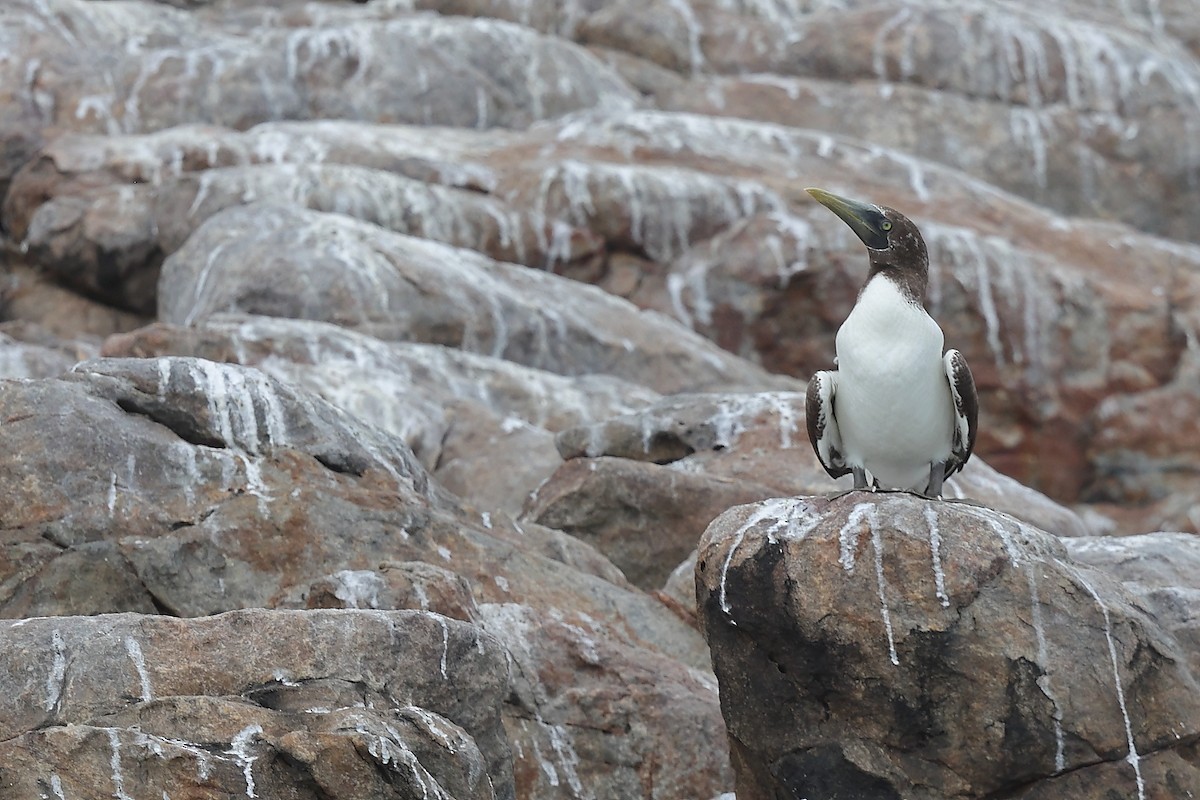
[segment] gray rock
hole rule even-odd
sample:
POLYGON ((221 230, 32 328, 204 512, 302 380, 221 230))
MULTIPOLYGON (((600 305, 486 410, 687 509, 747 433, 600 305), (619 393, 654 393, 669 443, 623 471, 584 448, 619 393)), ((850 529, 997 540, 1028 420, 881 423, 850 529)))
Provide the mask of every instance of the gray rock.
POLYGON ((192 621, 131 614, 37 619, 0 623, 0 674, 7 676, 0 710, 3 743, 0 754, 6 789, 15 796, 123 797, 141 795, 145 786, 177 796, 211 794, 306 798, 417 797, 424 791, 438 796, 484 800, 514 797, 511 753, 500 715, 510 682, 505 648, 475 625, 421 612, 273 611, 249 609, 192 621))
POLYGON ((83 364, 65 380, 0 383, 0 419, 5 419, 5 468, 0 471, 0 491, 13 501, 0 509, 0 528, 7 532, 0 574, 0 613, 6 616, 157 609, 187 617, 298 601, 317 578, 343 570, 371 570, 384 561, 422 561, 451 569, 466 580, 479 601, 521 601, 539 608, 566 607, 581 611, 635 639, 695 665, 704 664, 703 645, 691 630, 657 602, 627 587, 615 569, 591 549, 536 526, 523 534, 502 514, 488 521, 463 510, 455 498, 435 483, 400 440, 358 421, 317 398, 250 369, 186 358, 100 360, 83 364))
POLYGON ((252 205, 225 210, 211 218, 165 263, 159 288, 160 318, 169 323, 189 326, 219 312, 235 311, 338 323, 390 340, 411 340, 454 346, 567 375, 604 373, 645 385, 660 392, 730 384, 763 387, 783 382, 657 314, 642 311, 597 289, 542 272, 490 260, 473 252, 390 232, 343 216, 272 205, 252 205))
POLYGON ((1148 786, 1200 787, 1200 776, 1189 755, 1197 730, 1197 683, 1177 642, 1107 576, 1072 562, 1058 540, 1003 514, 957 503, 935 503, 905 494, 853 493, 834 500, 793 497, 733 508, 712 524, 701 542, 695 574, 701 621, 713 655, 741 798, 830 795, 912 798, 983 796, 1092 798, 1115 789, 1125 796, 1144 796, 1148 786))
POLYGON ((393 8, 385 17, 350 4, 282 25, 265 10, 249 15, 197 15, 151 3, 94 4, 77 0, 16 0, 7 6, 3 50, 14 55, 2 66, 6 100, 0 130, 7 147, 0 168, 0 192, 40 142, 40 127, 59 120, 80 131, 113 133, 153 131, 198 119, 241 128, 269 119, 341 118, 475 127, 524 127, 534 121, 589 106, 630 107, 636 96, 613 72, 579 46, 505 22, 399 13, 393 8))

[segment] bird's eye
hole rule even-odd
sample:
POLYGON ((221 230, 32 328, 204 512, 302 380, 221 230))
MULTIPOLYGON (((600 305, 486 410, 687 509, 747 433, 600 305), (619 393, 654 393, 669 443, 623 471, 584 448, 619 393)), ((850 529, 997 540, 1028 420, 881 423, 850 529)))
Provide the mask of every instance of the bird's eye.
POLYGON ((881 223, 881 229, 885 232, 890 231, 893 226, 892 222, 886 220, 881 223))

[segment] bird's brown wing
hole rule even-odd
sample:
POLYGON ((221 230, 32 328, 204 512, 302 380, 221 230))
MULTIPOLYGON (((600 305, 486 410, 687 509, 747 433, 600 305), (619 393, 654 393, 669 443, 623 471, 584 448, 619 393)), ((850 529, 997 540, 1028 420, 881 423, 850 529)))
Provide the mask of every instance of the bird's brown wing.
POLYGON ((821 371, 814 374, 808 384, 806 395, 806 423, 810 442, 817 457, 828 474, 834 479, 849 474, 852 470, 845 464, 840 433, 834 413, 834 396, 836 391, 837 377, 836 372, 821 371))
POLYGON ((947 351, 944 357, 944 365, 954 404, 954 429, 951 456, 947 463, 946 478, 963 468, 972 454, 977 435, 978 397, 973 377, 965 359, 958 350, 952 349, 947 351))

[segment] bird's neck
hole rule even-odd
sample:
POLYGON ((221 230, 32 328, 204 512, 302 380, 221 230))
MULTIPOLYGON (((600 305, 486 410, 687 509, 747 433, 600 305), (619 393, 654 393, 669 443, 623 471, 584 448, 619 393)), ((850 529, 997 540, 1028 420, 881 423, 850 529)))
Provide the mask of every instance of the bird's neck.
POLYGON ((869 275, 863 288, 864 292, 867 285, 876 280, 888 280, 894 283, 906 299, 915 305, 923 306, 926 296, 928 280, 928 263, 920 259, 914 263, 897 263, 877 257, 873 251, 869 275))

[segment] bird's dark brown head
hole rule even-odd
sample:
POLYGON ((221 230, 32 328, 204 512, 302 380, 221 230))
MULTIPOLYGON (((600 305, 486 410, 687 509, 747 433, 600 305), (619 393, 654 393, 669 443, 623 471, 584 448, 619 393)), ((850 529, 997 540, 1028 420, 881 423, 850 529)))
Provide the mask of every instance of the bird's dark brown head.
POLYGON ((851 228, 868 249, 871 269, 868 281, 876 275, 882 273, 895 280, 910 299, 919 304, 924 301, 928 279, 928 252, 922 236, 916 225, 901 213, 887 206, 879 206, 849 199, 819 189, 812 188, 805 190, 816 200, 831 210, 851 228))

